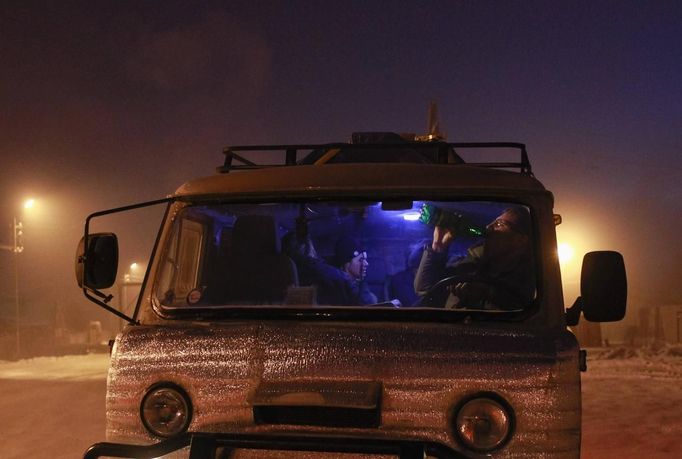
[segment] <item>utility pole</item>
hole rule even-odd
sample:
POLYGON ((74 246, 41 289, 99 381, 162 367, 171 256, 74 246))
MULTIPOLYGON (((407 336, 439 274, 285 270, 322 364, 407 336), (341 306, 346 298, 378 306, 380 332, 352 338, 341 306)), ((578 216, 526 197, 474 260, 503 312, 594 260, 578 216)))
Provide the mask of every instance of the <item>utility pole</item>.
POLYGON ((15 306, 16 328, 16 358, 19 359, 21 354, 20 339, 20 309, 19 286, 19 259, 18 254, 24 250, 22 238, 23 234, 23 224, 17 221, 16 217, 13 218, 14 236, 14 252, 15 282, 15 306))
MULTIPOLYGON (((19 221, 15 213, 12 221, 13 241, 12 245, 0 245, 0 250, 7 250, 13 252, 14 263, 15 291, 15 304, 16 336, 16 357, 18 360, 21 354, 20 325, 20 299, 19 288, 20 284, 19 277, 19 261, 20 259, 19 254, 24 251, 23 240, 23 223, 19 221)), ((35 206, 35 199, 28 199, 23 203, 23 209, 29 209, 35 206)))
POLYGON ((12 223, 13 237, 13 245, 0 245, 0 249, 13 252, 15 289, 14 293, 15 301, 15 330, 16 334, 15 341, 16 358, 19 359, 21 352, 20 327, 19 318, 20 320, 20 307, 19 284, 19 258, 18 254, 24 251, 22 236, 23 236, 23 225, 15 216, 12 223))

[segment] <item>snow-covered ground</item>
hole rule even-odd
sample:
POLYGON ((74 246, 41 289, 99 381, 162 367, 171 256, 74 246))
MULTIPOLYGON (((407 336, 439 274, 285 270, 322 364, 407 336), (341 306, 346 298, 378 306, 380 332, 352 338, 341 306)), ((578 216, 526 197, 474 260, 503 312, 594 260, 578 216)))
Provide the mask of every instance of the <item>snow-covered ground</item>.
MULTIPOLYGON (((590 350, 587 373, 583 373, 583 458, 667 458, 682 457, 682 346, 660 346, 636 350, 620 348, 590 350)), ((0 362, 0 430, 4 435, 0 455, 3 459, 36 458, 69 459, 80 457, 90 444, 104 439, 104 409, 105 383, 108 354, 29 359, 17 362, 0 362)))
POLYGON ((588 371, 582 376, 583 394, 583 458, 591 459, 602 458, 682 458, 682 346, 673 346, 656 346, 640 349, 629 349, 623 348, 591 350, 592 355, 588 360, 588 371))
POLYGON ((106 376, 109 354, 92 354, 80 356, 46 357, 14 362, 0 362, 0 424, 3 437, 0 448, 0 456, 4 459, 23 459, 32 458, 71 459, 81 457, 90 444, 104 440, 106 376))

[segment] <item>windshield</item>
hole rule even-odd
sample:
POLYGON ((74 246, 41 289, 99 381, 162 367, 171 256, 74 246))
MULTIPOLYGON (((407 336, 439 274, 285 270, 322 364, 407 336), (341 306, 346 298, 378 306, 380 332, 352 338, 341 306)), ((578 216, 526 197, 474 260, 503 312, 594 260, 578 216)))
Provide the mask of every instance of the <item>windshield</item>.
POLYGON ((527 207, 505 202, 478 201, 297 202, 241 203, 190 205, 181 209, 173 219, 171 235, 164 247, 155 288, 155 299, 163 309, 224 308, 239 306, 429 308, 452 310, 513 311, 526 309, 536 296, 536 277, 532 254, 533 238, 530 212, 527 207))

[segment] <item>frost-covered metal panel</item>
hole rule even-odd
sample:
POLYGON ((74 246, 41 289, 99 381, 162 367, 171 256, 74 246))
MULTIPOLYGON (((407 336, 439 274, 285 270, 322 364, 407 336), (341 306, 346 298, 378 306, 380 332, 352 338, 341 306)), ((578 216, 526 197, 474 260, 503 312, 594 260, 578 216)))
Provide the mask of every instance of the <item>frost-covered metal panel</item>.
MULTIPOLYGON (((461 449, 452 430, 452 414, 461 400, 478 393, 493 393, 505 400, 514 410, 515 428, 509 443, 493 456, 508 458, 562 458, 578 456, 580 437, 580 390, 577 343, 571 333, 560 330, 524 330, 517 326, 456 324, 268 321, 261 323, 230 322, 200 325, 185 323, 167 327, 131 326, 116 340, 108 382, 107 409, 107 436, 109 440, 151 444, 158 440, 147 433, 140 420, 140 402, 147 388, 160 381, 175 382, 187 391, 195 408, 190 431, 215 432, 263 432, 350 433, 360 435, 429 439, 461 449), (299 425, 255 424, 253 413, 253 400, 259 385, 265 382, 320 386, 326 382, 373 381, 382 384, 381 423, 377 428, 346 428, 299 425)), ((338 391, 344 386, 335 384, 338 391)))

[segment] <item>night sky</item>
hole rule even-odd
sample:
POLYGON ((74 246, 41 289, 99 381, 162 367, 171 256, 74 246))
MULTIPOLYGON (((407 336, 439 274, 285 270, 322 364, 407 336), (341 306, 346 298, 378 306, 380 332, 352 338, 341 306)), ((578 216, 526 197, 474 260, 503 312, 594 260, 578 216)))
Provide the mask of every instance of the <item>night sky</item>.
MULTIPOLYGON (((4 1, 0 6, 0 220, 10 223, 24 197, 33 196, 41 203, 32 215, 26 215, 26 249, 20 265, 23 296, 27 310, 63 304, 71 311, 94 311, 75 285, 72 259, 85 216, 96 210, 164 197, 189 178, 211 174, 222 161, 221 147, 230 144, 345 142, 353 131, 375 130, 425 133, 429 101, 438 102, 442 128, 450 141, 514 141, 526 143, 536 176, 556 195, 556 211, 564 216, 558 238, 574 245, 578 255, 596 248, 622 251, 629 272, 630 308, 681 302, 682 252, 679 235, 682 219, 682 3, 674 1, 617 1, 277 2, 97 2, 52 2, 4 1)), ((8 252, 0 253, 0 317, 13 309, 12 258, 8 252)), ((150 218, 135 229, 152 234, 158 221, 150 218)), ((566 268, 568 290, 576 273, 566 268)), ((9 230, 0 233, 1 243, 9 243, 9 230)))

